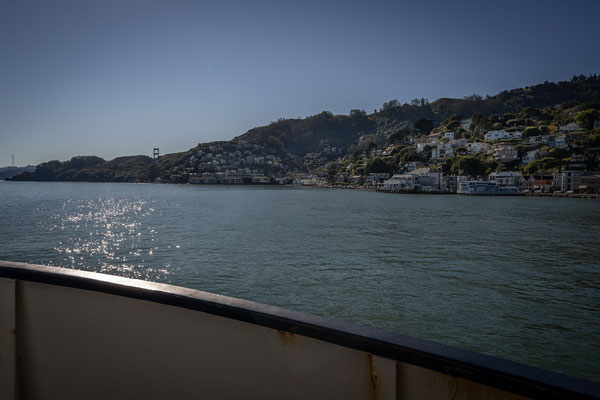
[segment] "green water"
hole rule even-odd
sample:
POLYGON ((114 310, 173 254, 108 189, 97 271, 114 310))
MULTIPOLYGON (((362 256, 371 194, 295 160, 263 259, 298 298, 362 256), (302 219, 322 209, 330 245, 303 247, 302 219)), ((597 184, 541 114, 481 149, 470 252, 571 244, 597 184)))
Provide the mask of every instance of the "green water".
POLYGON ((0 259, 55 265, 174 284, 271 304, 429 339, 600 382, 600 200, 516 197, 466 197, 447 195, 399 195, 352 191, 273 187, 0 182, 0 259))

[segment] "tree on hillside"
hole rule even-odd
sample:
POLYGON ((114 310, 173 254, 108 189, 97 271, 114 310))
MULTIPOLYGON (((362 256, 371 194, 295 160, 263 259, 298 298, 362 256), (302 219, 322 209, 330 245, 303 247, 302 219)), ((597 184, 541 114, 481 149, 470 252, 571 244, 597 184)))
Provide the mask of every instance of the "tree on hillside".
POLYGON ((470 176, 474 177, 482 175, 485 175, 488 165, 484 162, 477 156, 457 156, 446 161, 443 166, 444 170, 448 173, 470 176))
POLYGON ((428 134, 433 129, 434 125, 432 119, 422 118, 414 122, 414 127, 422 134, 428 134))
POLYGON ((600 120, 600 111, 596 109, 589 109, 580 112, 575 116, 575 120, 583 129, 588 130, 592 129, 594 126, 594 122, 600 120))
POLYGON ((480 95, 476 94, 471 94, 473 95, 465 96, 462 98, 465 100, 477 102, 481 101, 484 98, 480 95))
POLYGON ((503 117, 503 119, 505 122, 511 120, 516 118, 514 117, 516 117, 514 113, 505 113, 503 117))
POLYGON ((519 114, 522 118, 529 119, 538 119, 542 116, 542 112, 539 110, 535 108, 531 107, 525 107, 519 114))
POLYGON ((366 116, 366 111, 361 109, 352 109, 350 112, 350 117, 354 118, 358 118, 366 116))
POLYGON ((378 158, 371 159, 367 161, 364 172, 365 174, 374 173, 391 173, 392 169, 390 165, 385 162, 382 158, 376 157, 378 158))
POLYGON ((422 98, 418 99, 412 99, 410 105, 413 106, 421 106, 421 107, 425 106, 429 104, 429 100, 425 98, 422 98))
MULTIPOLYGON (((401 162, 419 161, 423 161, 423 158, 420 153, 418 153, 414 147, 407 147, 397 152, 397 159, 401 162)), ((431 149, 427 145, 422 152, 424 155, 431 154, 431 149)))
POLYGON ((537 136, 541 135, 541 132, 539 128, 535 127, 528 127, 524 129, 522 133, 523 138, 529 138, 527 137, 537 136))
POLYGON ((383 105, 383 110, 389 110, 395 108, 400 107, 400 103, 398 100, 394 99, 395 100, 390 100, 389 102, 385 102, 383 105))
POLYGON ((405 137, 411 133, 410 129, 404 128, 399 128, 387 138, 387 142, 393 144, 400 143, 404 141, 405 137))

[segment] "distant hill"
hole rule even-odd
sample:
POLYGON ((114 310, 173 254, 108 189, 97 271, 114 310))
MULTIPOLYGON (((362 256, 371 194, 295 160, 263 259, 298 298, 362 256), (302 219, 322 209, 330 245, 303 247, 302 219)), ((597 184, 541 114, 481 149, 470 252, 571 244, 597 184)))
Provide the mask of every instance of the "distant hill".
POLYGON ((0 168, 0 179, 7 179, 24 172, 31 172, 35 170, 36 166, 29 165, 25 167, 8 167, 0 168))
POLYGON ((148 172, 149 166, 152 162, 152 158, 145 156, 129 156, 116 158, 108 162, 99 157, 93 156, 77 156, 68 161, 62 162, 55 160, 40 164, 33 172, 25 172, 12 178, 12 180, 23 181, 78 181, 101 182, 131 182, 148 179, 148 172))

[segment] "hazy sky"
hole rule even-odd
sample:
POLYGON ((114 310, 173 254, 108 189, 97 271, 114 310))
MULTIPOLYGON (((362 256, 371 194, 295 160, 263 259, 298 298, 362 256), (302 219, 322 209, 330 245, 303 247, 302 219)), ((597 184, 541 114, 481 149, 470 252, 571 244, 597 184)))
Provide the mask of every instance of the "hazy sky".
POLYGON ((253 127, 266 124, 280 117, 304 117, 326 110, 346 114, 355 107, 371 112, 393 98, 405 103, 413 98, 460 97, 474 93, 495 94, 502 90, 549 81, 568 80, 575 74, 600 73, 600 61, 598 20, 600 1, 393 1, 337 2, 315 1, 273 2, 89 0, 53 1, 0 0, 0 166, 10 164, 13 152, 19 165, 93 154, 109 159, 122 155, 151 154, 153 147, 160 147, 162 153, 186 150, 200 142, 230 139, 253 127))

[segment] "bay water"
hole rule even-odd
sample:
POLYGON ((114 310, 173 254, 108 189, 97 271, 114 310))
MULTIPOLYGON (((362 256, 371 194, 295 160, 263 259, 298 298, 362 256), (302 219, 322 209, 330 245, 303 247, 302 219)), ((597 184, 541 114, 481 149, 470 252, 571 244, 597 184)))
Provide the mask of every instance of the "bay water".
POLYGON ((519 197, 465 197, 453 195, 401 195, 343 190, 265 186, 218 186, 141 184, 0 182, 0 259, 80 269, 172 284, 237 297, 428 339, 600 382, 600 200, 519 197))

